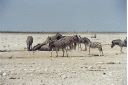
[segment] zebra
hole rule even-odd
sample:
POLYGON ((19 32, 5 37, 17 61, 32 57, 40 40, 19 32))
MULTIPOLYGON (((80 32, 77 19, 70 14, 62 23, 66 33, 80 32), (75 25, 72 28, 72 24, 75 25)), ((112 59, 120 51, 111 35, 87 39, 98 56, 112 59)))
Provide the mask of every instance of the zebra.
POLYGON ((85 46, 85 52, 87 49, 87 45, 89 48, 89 56, 90 54, 90 48, 98 48, 99 52, 100 52, 99 57, 102 53, 103 56, 103 51, 101 43, 97 42, 91 42, 91 40, 85 37, 81 38, 79 35, 79 41, 80 47, 82 50, 81 45, 82 42, 85 46))
POLYGON ((67 49, 66 49, 67 43, 66 45, 65 41, 60 39, 61 40, 57 40, 51 41, 49 42, 49 46, 51 49, 51 56, 52 58, 52 53, 55 48, 56 53, 56 57, 58 57, 58 52, 61 48, 63 52, 63 58, 64 56, 64 55, 65 50, 67 54, 67 58, 68 56, 67 49))
POLYGON ((89 45, 89 56, 90 54, 90 48, 98 48, 99 52, 100 52, 99 56, 103 55, 101 56, 105 55, 103 53, 103 51, 101 43, 97 42, 90 42, 89 45))
POLYGON ((86 37, 77 36, 79 37, 78 46, 78 50, 80 48, 82 50, 81 44, 84 44, 85 46, 85 51, 87 51, 87 45, 88 45, 90 41, 91 40, 86 37))
POLYGON ((67 50, 68 52, 67 47, 70 47, 70 51, 73 47, 74 46, 75 48, 75 45, 72 45, 78 41, 77 38, 78 40, 78 36, 76 35, 73 36, 66 36, 58 40, 54 40, 49 42, 49 46, 52 50, 51 55, 52 57, 53 48, 56 52, 56 56, 58 57, 58 52, 61 48, 63 52, 63 57, 64 55, 65 50, 67 54, 67 58, 68 57, 68 53, 67 50))
POLYGON ((72 36, 65 36, 62 38, 61 39, 62 41, 63 39, 68 46, 70 50, 74 48, 75 50, 76 48, 76 44, 79 40, 78 36, 76 35, 72 36))
POLYGON ((112 42, 111 47, 112 48, 116 45, 118 45, 120 48, 120 52, 123 53, 122 49, 123 47, 127 47, 127 36, 126 39, 124 41, 120 39, 112 40, 111 44, 112 42))

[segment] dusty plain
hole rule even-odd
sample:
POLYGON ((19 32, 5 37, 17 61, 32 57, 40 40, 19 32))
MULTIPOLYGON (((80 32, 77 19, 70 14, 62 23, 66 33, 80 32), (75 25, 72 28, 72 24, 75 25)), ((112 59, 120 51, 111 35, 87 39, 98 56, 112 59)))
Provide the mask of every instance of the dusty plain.
MULTIPOLYGON (((30 52, 26 51, 26 39, 28 35, 29 35, 33 36, 34 40, 33 46, 39 43, 41 43, 45 41, 48 36, 51 36, 55 34, 43 33, 38 34, 30 33, 0 33, 0 50, 7 51, 5 52, 0 52, 0 85, 126 85, 127 83, 127 74, 126 69, 127 61, 126 63, 127 57, 127 48, 123 48, 124 53, 120 53, 120 49, 119 46, 115 46, 112 50, 111 47, 111 41, 115 39, 122 39, 122 40, 126 38, 126 33, 95 33, 97 34, 97 38, 92 38, 90 37, 94 34, 92 33, 77 33, 77 34, 82 36, 83 37, 87 37, 92 41, 96 41, 102 43, 103 48, 104 56, 97 56, 99 53, 98 49, 91 49, 91 55, 88 55, 88 50, 86 51, 82 51, 78 49, 74 50, 68 51, 69 55, 69 57, 62 57, 62 51, 59 51, 59 57, 56 57, 56 52, 53 53, 53 57, 50 57, 50 52, 48 51, 32 51, 30 52)), ((76 33, 66 33, 61 35, 68 35, 72 36, 76 33)), ((83 50, 84 49, 84 45, 82 45, 83 50)))

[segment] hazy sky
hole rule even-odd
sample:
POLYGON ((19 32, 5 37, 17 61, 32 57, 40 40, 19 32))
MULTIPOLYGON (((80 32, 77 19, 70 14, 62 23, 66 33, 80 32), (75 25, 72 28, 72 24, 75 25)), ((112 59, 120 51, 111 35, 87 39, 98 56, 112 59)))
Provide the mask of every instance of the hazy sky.
POLYGON ((106 31, 111 31, 122 32, 126 32, 127 28, 126 27, 127 24, 126 19, 127 14, 126 13, 126 0, 0 0, 0 31, 83 31, 101 31, 99 32, 106 31))

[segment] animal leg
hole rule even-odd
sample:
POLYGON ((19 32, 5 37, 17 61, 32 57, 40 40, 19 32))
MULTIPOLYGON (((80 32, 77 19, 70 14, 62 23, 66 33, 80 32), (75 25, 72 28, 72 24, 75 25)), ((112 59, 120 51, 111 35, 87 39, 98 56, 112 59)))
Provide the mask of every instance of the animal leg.
POLYGON ((103 51, 102 47, 100 48, 99 49, 101 56, 103 56, 103 51))
POLYGON ((101 56, 102 48, 98 48, 100 54, 98 55, 101 56))
POLYGON ((74 49, 76 50, 77 43, 74 43, 74 49))
POLYGON ((90 45, 89 47, 89 56, 90 54, 90 45))
POLYGON ((103 49, 102 52, 102 57, 104 54, 103 53, 103 49))
POLYGON ((73 44, 70 45, 70 50, 72 50, 73 46, 73 44))
POLYGON ((85 45, 84 43, 85 47, 85 51, 87 51, 86 43, 85 45))
POLYGON ((30 51, 30 45, 27 45, 27 51, 30 51))
POLYGON ((58 57, 58 50, 56 48, 56 57, 58 57))
POLYGON ((64 49, 62 49, 63 53, 63 58, 64 56, 64 49))
POLYGON ((30 45, 30 51, 32 51, 32 45, 30 45))
POLYGON ((77 45, 79 51, 79 42, 77 45))
POLYGON ((99 51, 99 56, 101 56, 101 51, 99 51))
POLYGON ((70 51, 71 50, 73 46, 71 44, 69 47, 70 51))
POLYGON ((52 56, 53 48, 51 52, 51 58, 52 56))
POLYGON ((79 50, 79 43, 77 43, 77 46, 79 50))
POLYGON ((124 47, 121 47, 120 52, 123 53, 122 48, 124 47))
POLYGON ((82 52, 82 50, 81 43, 80 44, 80 48, 82 52))
POLYGON ((68 53, 66 48, 65 50, 66 50, 67 57, 68 57, 68 53))

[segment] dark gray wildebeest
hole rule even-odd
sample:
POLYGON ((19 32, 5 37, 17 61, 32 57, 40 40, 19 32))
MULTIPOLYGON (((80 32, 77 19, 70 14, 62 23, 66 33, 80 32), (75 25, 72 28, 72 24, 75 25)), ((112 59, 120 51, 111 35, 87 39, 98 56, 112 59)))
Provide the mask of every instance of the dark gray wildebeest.
POLYGON ((63 36, 59 33, 54 34, 56 35, 50 37, 48 36, 49 37, 45 40, 46 41, 40 44, 38 44, 33 47, 33 51, 38 50, 43 51, 47 51, 51 50, 51 49, 48 44, 49 44, 49 41, 58 40, 63 36))
POLYGON ((35 46, 34 46, 33 50, 46 51, 51 51, 51 47, 50 49, 49 44, 39 44, 35 46))
POLYGON ((63 36, 59 33, 54 34, 56 35, 49 37, 48 35, 48 37, 44 43, 47 44, 50 42, 48 41, 52 41, 61 39, 63 36))
POLYGON ((82 50, 81 44, 84 44, 85 46, 85 52, 87 49, 87 45, 91 42, 90 39, 86 38, 88 37, 83 37, 79 36, 78 47, 79 48, 82 50))
POLYGON ((38 50, 41 51, 51 51, 52 50, 49 46, 49 44, 48 44, 41 46, 42 47, 38 50))
POLYGON ((122 53, 123 53, 122 49, 123 47, 127 47, 127 38, 123 41, 120 39, 113 40, 111 43, 112 43, 111 46, 112 49, 115 45, 117 45, 121 48, 120 51, 122 53))
POLYGON ((90 54, 90 48, 98 48, 99 52, 100 52, 99 56, 101 56, 102 55, 103 57, 103 51, 101 43, 97 42, 89 42, 89 56, 90 54))
POLYGON ((127 47, 127 36, 125 40, 124 39, 125 47, 127 47))
POLYGON ((50 41, 49 43, 49 47, 53 50, 51 52, 51 56, 52 58, 52 53, 54 48, 56 52, 56 57, 58 57, 58 52, 61 48, 63 52, 63 57, 64 55, 65 50, 67 54, 68 57, 68 55, 66 47, 67 46, 64 40, 59 39, 59 40, 50 41))
POLYGON ((35 45, 32 49, 32 51, 37 51, 35 50, 42 51, 51 51, 51 47, 50 49, 49 44, 46 44, 43 43, 35 45))
POLYGON ((33 37, 32 36, 28 36, 26 41, 27 45, 27 50, 29 51, 33 50, 32 49, 33 37))
POLYGON ((33 45, 32 51, 35 51, 40 49, 41 47, 42 46, 46 44, 41 43, 43 44, 38 44, 34 46, 33 45))

